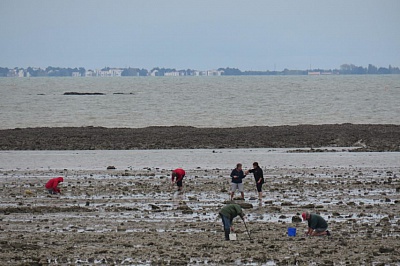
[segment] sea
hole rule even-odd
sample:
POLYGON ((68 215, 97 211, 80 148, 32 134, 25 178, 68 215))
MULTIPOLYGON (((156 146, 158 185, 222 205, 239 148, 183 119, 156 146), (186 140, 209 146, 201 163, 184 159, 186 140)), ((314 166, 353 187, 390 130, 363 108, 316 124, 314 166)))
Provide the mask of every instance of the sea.
MULTIPOLYGON (((151 126, 235 127, 269 126, 311 124, 338 124, 343 123, 366 124, 400 124, 400 75, 324 75, 322 76, 233 76, 211 77, 150 77, 80 78, 0 78, 0 129, 36 127, 70 127, 99 126, 113 128, 139 128, 151 126), (85 93, 93 95, 64 95, 69 92, 85 93)), ((0 151, 0 171, 72 169, 81 170, 105 169, 112 164, 118 169, 172 169, 176 167, 182 167, 186 169, 232 169, 237 162, 242 162, 246 168, 251 167, 252 161, 258 161, 262 167, 271 169, 278 167, 310 168, 315 167, 363 167, 394 168, 394 173, 399 173, 400 153, 351 153, 343 151, 319 154, 305 153, 289 153, 284 149, 267 149, 175 150, 100 151, 0 151)))
POLYGON ((323 75, 319 76, 230 76, 208 77, 92 77, 12 78, 0 78, 0 129, 35 127, 68 127, 99 126, 111 128, 139 128, 151 126, 234 127, 351 123, 358 124, 400 124, 400 75, 323 75), (69 92, 94 94, 98 93, 102 95, 64 95, 69 92))

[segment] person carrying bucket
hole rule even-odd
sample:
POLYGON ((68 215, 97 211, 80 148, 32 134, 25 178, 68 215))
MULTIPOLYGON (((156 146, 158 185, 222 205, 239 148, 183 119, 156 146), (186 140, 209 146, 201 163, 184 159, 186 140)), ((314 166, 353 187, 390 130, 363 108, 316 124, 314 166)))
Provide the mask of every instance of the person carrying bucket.
POLYGON ((183 179, 185 176, 185 172, 182 168, 178 168, 174 170, 172 170, 171 176, 171 180, 172 184, 176 183, 178 188, 178 192, 180 192, 182 189, 183 183, 183 179))
POLYGON ((326 220, 319 215, 317 214, 307 212, 303 212, 302 215, 303 221, 308 221, 308 229, 306 233, 306 236, 321 236, 325 235, 330 236, 331 234, 328 229, 327 231, 328 225, 326 221, 326 220))
POLYGON ((253 165, 253 169, 247 170, 245 173, 246 175, 250 173, 253 173, 256 184, 256 188, 258 193, 259 200, 261 203, 262 197, 262 186, 264 182, 263 172, 261 168, 258 163, 259 162, 254 162, 253 165))
POLYGON ((225 240, 230 240, 229 235, 232 229, 233 219, 238 216, 240 216, 244 222, 244 213, 242 210, 241 206, 237 204, 228 204, 221 209, 219 213, 220 217, 221 217, 224 228, 225 236, 225 240))

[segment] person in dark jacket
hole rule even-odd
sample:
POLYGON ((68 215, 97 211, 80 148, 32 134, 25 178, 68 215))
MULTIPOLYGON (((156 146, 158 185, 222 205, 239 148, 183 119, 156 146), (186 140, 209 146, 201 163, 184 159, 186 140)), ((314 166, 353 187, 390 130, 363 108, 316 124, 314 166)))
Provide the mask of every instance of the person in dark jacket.
POLYGON ((51 195, 52 194, 56 194, 61 193, 61 191, 59 187, 58 189, 58 184, 62 182, 63 182, 63 177, 56 177, 58 178, 53 178, 48 181, 45 186, 45 187, 51 195))
POLYGON ((263 172, 261 168, 258 163, 259 162, 254 162, 253 165, 253 169, 251 169, 246 171, 246 175, 250 173, 253 173, 256 184, 256 189, 257 189, 260 202, 261 202, 262 198, 262 186, 264 182, 263 172))
POLYGON ((326 221, 326 220, 319 215, 317 214, 307 212, 303 212, 302 215, 303 221, 308 221, 308 229, 306 233, 307 236, 321 236, 325 235, 329 236, 331 235, 329 231, 328 229, 327 231, 328 225, 326 221))
POLYGON ((229 235, 232 229, 233 219, 238 216, 240 216, 244 221, 244 213, 241 208, 240 205, 236 204, 228 204, 221 209, 219 213, 220 217, 221 217, 224 228, 225 236, 225 240, 229 240, 229 235))
POLYGON ((242 180, 242 179, 246 177, 242 169, 242 164, 240 163, 239 162, 236 166, 236 168, 232 170, 230 177, 231 177, 231 189, 230 200, 233 200, 234 196, 236 190, 238 190, 241 194, 242 199, 244 199, 244 186, 242 180))

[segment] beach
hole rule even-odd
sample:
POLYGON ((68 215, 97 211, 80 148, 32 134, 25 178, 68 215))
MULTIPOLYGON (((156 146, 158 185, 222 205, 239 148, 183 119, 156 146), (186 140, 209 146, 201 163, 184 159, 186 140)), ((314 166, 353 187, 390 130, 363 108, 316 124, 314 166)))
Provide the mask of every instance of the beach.
POLYGON ((261 127, 206 130, 185 127, 134 129, 80 128, 41 128, 2 130, 0 177, 1 200, 0 205, 0 260, 3 265, 354 265, 397 265, 400 261, 400 180, 398 126, 386 125, 370 126, 338 125, 324 127, 318 126, 280 127, 278 133, 273 133, 276 128, 264 127, 264 135, 260 135, 261 127), (257 200, 253 175, 244 178, 245 200, 235 199, 233 203, 241 204, 246 215, 246 224, 238 218, 233 220, 237 241, 225 241, 219 210, 229 202, 230 172, 237 162, 242 162, 247 170, 254 160, 259 161, 265 175, 264 197, 261 203, 257 200), (327 220, 332 236, 306 237, 307 223, 300 220, 303 211, 318 213, 327 220), (184 192, 179 194, 170 183, 171 168, 185 167, 184 192), (62 175, 65 181, 60 184, 62 195, 51 195, 43 188, 48 179, 62 175), (296 228, 296 236, 288 236, 288 228, 296 228), (175 136, 183 131, 181 142, 168 136, 175 136), (265 147, 254 140, 265 145, 275 143, 275 147, 265 147), (254 131, 259 134, 251 136, 245 134, 254 131), (334 139, 326 132, 335 132, 334 139), (152 137, 154 146, 150 146, 152 137))
POLYGON ((3 171, 0 179, 2 192, 0 212, 1 248, 0 260, 3 265, 218 265, 342 265, 355 264, 378 265, 397 265, 400 259, 399 168, 327 167, 310 168, 284 168, 264 169, 266 179, 264 198, 261 204, 256 199, 254 184, 251 176, 245 180, 245 200, 234 200, 245 207, 247 232, 244 224, 238 217, 233 222, 238 241, 224 241, 223 225, 217 213, 229 200, 228 190, 230 169, 188 169, 184 184, 184 192, 180 194, 170 184, 169 171, 160 169, 126 170, 72 170, 55 172, 57 170, 3 171), (304 233, 308 226, 300 218, 303 211, 317 212, 328 221, 331 237, 306 237, 304 233), (48 179, 60 175, 67 181, 61 185, 62 195, 47 195, 43 186, 48 179), (297 234, 293 238, 287 235, 288 228, 296 228, 297 234))

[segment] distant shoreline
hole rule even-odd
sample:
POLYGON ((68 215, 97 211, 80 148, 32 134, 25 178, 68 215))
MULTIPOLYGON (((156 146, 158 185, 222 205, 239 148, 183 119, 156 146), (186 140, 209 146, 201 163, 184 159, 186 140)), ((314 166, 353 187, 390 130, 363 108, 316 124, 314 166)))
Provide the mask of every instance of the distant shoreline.
POLYGON ((12 69, 0 67, 0 77, 111 77, 144 76, 225 76, 270 75, 276 76, 277 75, 349 75, 375 75, 400 74, 400 67, 379 67, 369 64, 368 67, 356 66, 353 64, 342 64, 339 69, 323 69, 319 68, 311 69, 285 69, 281 71, 259 70, 247 70, 243 71, 237 68, 221 68, 204 70, 190 69, 161 68, 155 67, 149 70, 142 68, 125 68, 117 67, 113 68, 107 67, 100 69, 86 69, 82 67, 76 68, 48 67, 44 70, 39 67, 29 67, 26 69, 17 67, 12 69))
POLYGON ((0 130, 0 150, 135 150, 158 149, 208 149, 231 148, 309 148, 313 151, 319 151, 318 148, 325 147, 359 147, 358 151, 400 151, 400 125, 384 124, 327 124, 323 125, 269 126, 240 127, 230 128, 201 128, 181 126, 155 126, 143 128, 115 128, 93 127, 51 127, 6 129, 0 130))

